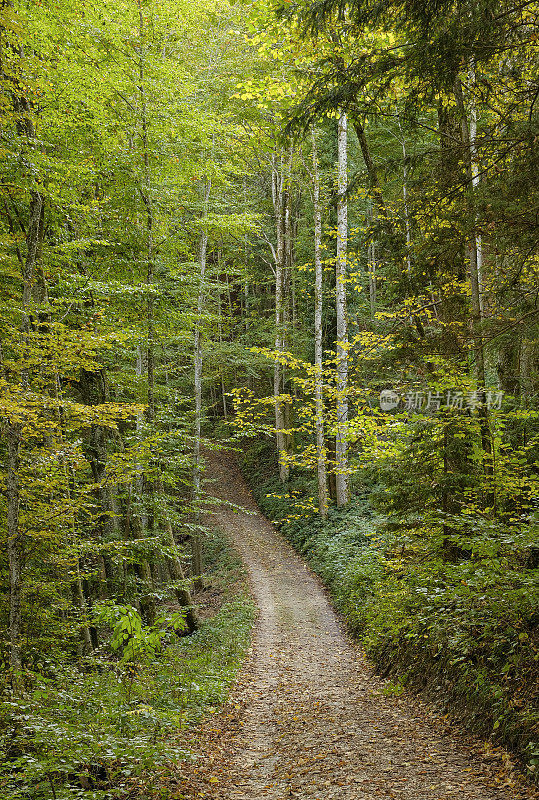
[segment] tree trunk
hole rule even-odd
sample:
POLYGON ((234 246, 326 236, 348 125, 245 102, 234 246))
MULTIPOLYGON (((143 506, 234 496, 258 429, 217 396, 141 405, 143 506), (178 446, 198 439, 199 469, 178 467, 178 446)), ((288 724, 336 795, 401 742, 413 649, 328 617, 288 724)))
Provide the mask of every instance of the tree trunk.
MULTIPOLYGON (((157 489, 161 496, 159 506, 167 537, 167 542, 171 555, 167 560, 167 565, 172 581, 178 583, 184 581, 185 577, 178 552, 173 530, 168 513, 167 512, 162 479, 158 480, 157 489)), ((193 605, 191 595, 188 588, 176 585, 174 590, 179 604, 185 611, 185 619, 188 633, 192 633, 198 629, 199 625, 196 609, 193 605)))
MULTIPOLYGON (((139 56, 139 90, 141 109, 142 143, 142 152, 144 171, 144 184, 140 192, 146 211, 147 258, 147 267, 146 282, 149 288, 153 280, 153 262, 154 258, 153 235, 154 223, 151 190, 147 109, 145 80, 144 39, 144 18, 141 0, 136 0, 139 14, 139 37, 140 41, 139 56)), ((147 417, 150 422, 155 419, 155 358, 154 303, 150 290, 147 300, 147 357, 146 361, 147 371, 147 417)))
MULTIPOLYGON (((106 427, 98 425, 92 425, 88 434, 88 455, 96 488, 95 493, 101 512, 97 521, 101 540, 104 545, 118 537, 119 528, 114 494, 114 490, 107 482, 106 477, 108 454, 107 448, 109 432, 106 427)), ((109 401, 106 369, 92 372, 82 369, 79 381, 80 392, 84 403, 91 406, 109 401)), ((102 598, 114 591, 114 570, 113 565, 108 554, 104 551, 101 556, 103 565, 101 580, 100 597, 102 598)))
POLYGON ((337 503, 339 507, 346 505, 349 501, 347 443, 348 431, 348 343, 346 287, 347 265, 348 213, 346 193, 347 187, 347 113, 341 112, 338 127, 338 187, 337 232, 336 285, 337 343, 337 389, 338 393, 337 406, 336 477, 337 503))
MULTIPOLYGON (((368 246, 368 266, 369 288, 369 293, 370 313, 373 324, 375 320, 377 297, 376 274, 376 243, 373 239, 368 246)), ((371 210, 370 217, 371 215, 371 224, 374 228, 374 210, 371 210)))
MULTIPOLYGON (((467 245, 469 264, 469 275, 471 294, 472 320, 472 332, 474 339, 474 352, 478 385, 482 389, 485 385, 485 360, 482 330, 483 317, 481 291, 481 282, 478 267, 479 266, 477 244, 477 239, 475 232, 469 239, 467 245)), ((464 101, 461 81, 457 80, 455 86, 455 96, 461 123, 461 134, 464 151, 464 159, 467 176, 473 189, 474 184, 472 143, 470 137, 470 131, 464 101)))
MULTIPOLYGON (((470 168, 472 180, 472 186, 475 191, 478 187, 480 182, 477 140, 477 111, 475 99, 473 92, 476 81, 475 65, 472 59, 469 68, 469 77, 472 88, 470 95, 470 124, 469 128, 470 148, 470 168)), ((483 302, 483 257, 482 236, 477 230, 475 236, 476 265, 478 285, 478 299, 481 315, 484 313, 483 302)))
POLYGON ((499 347, 496 369, 498 376, 498 385, 500 390, 507 394, 514 396, 522 393, 522 387, 519 381, 518 359, 519 347, 522 348, 522 342, 512 338, 504 342, 499 347))
POLYGON ((407 290, 407 295, 411 292, 412 266, 412 260, 411 256, 412 248, 412 232, 410 214, 408 200, 408 156, 406 146, 406 141, 399 117, 398 119, 399 128, 401 135, 401 143, 403 159, 402 165, 403 173, 403 183, 402 187, 403 199, 403 209, 405 226, 406 244, 406 268, 407 290))
MULTIPOLYGON (((284 194, 284 260, 283 283, 283 326, 282 347, 284 352, 288 336, 294 342, 295 326, 294 262, 294 247, 295 227, 293 219, 292 174, 293 150, 290 148, 287 169, 287 177, 288 185, 284 194)), ((284 436, 284 447, 287 454, 294 453, 294 437, 292 432, 293 424, 293 415, 292 399, 287 399, 284 403, 284 425, 287 432, 284 436)), ((283 390, 285 385, 285 372, 283 366, 283 390)))
MULTIPOLYGON (((485 504, 489 507, 495 505, 495 492, 491 437, 488 411, 485 399, 486 373, 483 328, 482 278, 479 266, 483 259, 478 251, 478 240, 475 230, 467 242, 467 251, 469 263, 469 275, 471 294, 471 305, 472 337, 476 369, 476 377, 480 401, 478 410, 483 460, 483 465, 487 486, 485 504)), ((474 160, 473 149, 461 82, 457 79, 454 89, 454 93, 461 124, 461 136, 464 153, 464 160, 467 176, 473 192, 474 186, 474 175, 473 164, 474 160)), ((472 199, 470 212, 475 220, 475 204, 472 199)))
POLYGON ((282 365, 279 359, 285 348, 284 290, 285 278, 286 238, 286 225, 285 218, 287 201, 287 195, 284 189, 284 179, 283 170, 279 172, 274 155, 272 174, 272 193, 276 227, 277 245, 275 256, 275 347, 276 355, 274 367, 274 391, 276 442, 279 460, 279 475, 282 483, 286 483, 289 477, 289 468, 286 462, 287 448, 286 436, 284 432, 285 426, 284 404, 281 398, 283 392, 282 365))
POLYGON ((517 378, 519 393, 523 407, 528 407, 535 390, 533 375, 534 371, 534 341, 527 338, 526 332, 522 332, 520 340, 518 363, 518 378, 517 378))
MULTIPOLYGON (((144 557, 135 563, 135 571, 143 587, 144 591, 139 600, 142 611, 146 619, 147 625, 153 625, 156 618, 156 613, 155 600, 153 596, 153 581, 151 568, 147 559, 144 557)), ((144 530, 139 516, 135 514, 131 520, 131 528, 136 539, 144 539, 144 530)))
POLYGON ((352 118, 352 123, 357 136, 368 176, 370 189, 377 212, 377 216, 386 230, 390 232, 392 227, 390 222, 381 188, 376 165, 371 154, 364 127, 356 114, 352 118))
MULTIPOLYGON (((37 192, 32 192, 29 211, 29 220, 26 237, 27 251, 23 269, 22 306, 21 328, 23 347, 23 358, 28 358, 29 336, 32 326, 32 314, 31 310, 33 295, 32 290, 40 244, 39 239, 42 228, 41 221, 43 206, 43 197, 37 192)), ((21 383, 23 388, 28 389, 30 381, 29 367, 24 366, 21 372, 21 383)))
POLYGON ((316 136, 316 132, 313 126, 312 132, 313 166, 314 235, 315 265, 315 290, 314 329, 315 343, 314 347, 315 365, 315 417, 318 491, 318 505, 320 514, 324 520, 327 516, 328 500, 328 488, 324 423, 323 362, 323 269, 321 248, 322 244, 322 211, 320 199, 320 179, 316 136))
POLYGON ((10 599, 9 626, 10 648, 10 666, 15 674, 21 670, 21 647, 20 643, 22 578, 25 550, 24 537, 20 530, 19 523, 20 492, 19 485, 19 475, 21 424, 8 422, 5 427, 8 455, 6 478, 7 522, 10 599))
MULTIPOLYGON (((200 247, 199 272, 199 283, 197 303, 197 317, 194 334, 194 380, 195 402, 195 421, 193 459, 193 499, 196 509, 194 513, 198 522, 199 516, 198 506, 201 496, 201 474, 202 470, 201 457, 202 392, 203 363, 202 340, 202 314, 204 309, 207 260, 208 232, 204 229, 201 236, 200 247)), ((191 535, 192 567, 195 588, 199 590, 202 586, 201 576, 203 571, 202 549, 200 537, 196 532, 191 535)), ((204 194, 204 218, 207 218, 208 205, 211 189, 211 181, 207 179, 204 194)))
POLYGON ((80 629, 83 645, 83 655, 89 655, 93 650, 93 644, 89 626, 86 604, 80 572, 80 565, 77 561, 77 574, 73 586, 77 605, 80 612, 80 629))
MULTIPOLYGON (((226 395, 226 391, 224 371, 222 367, 220 367, 220 374, 221 392, 223 413, 223 417, 226 422, 228 419, 228 412, 226 395)), ((220 287, 217 293, 218 313, 218 331, 219 343, 222 348, 223 342, 223 329, 222 306, 222 301, 220 287)))
MULTIPOLYGON (((22 423, 6 420, 5 431, 8 455, 6 475, 7 523, 10 596, 9 623, 10 649, 10 665, 15 674, 20 669, 22 664, 20 639, 21 627, 21 611, 25 541, 19 525, 20 492, 19 481, 20 450, 22 430, 22 423)), ((43 197, 37 192, 31 192, 30 211, 26 237, 27 252, 23 267, 22 306, 21 330, 23 342, 27 342, 31 327, 31 317, 30 306, 32 298, 32 288, 40 242, 40 233, 43 229, 42 223, 43 197)), ((24 367, 21 377, 23 388, 29 388, 29 370, 24 367)), ((33 126, 27 119, 26 132, 29 137, 34 135, 33 126)))
MULTIPOLYGON (((155 345, 154 302, 151 288, 154 276, 154 216, 151 192, 151 183, 146 86, 145 53, 145 23, 143 9, 141 0, 136 0, 139 18, 138 81, 140 105, 140 119, 142 136, 143 181, 139 191, 146 213, 146 254, 147 258, 146 281, 148 292, 146 303, 146 351, 144 355, 140 346, 137 352, 137 375, 142 377, 145 365, 147 399, 146 418, 151 425, 155 420, 155 345)), ((136 481, 139 498, 143 505, 142 515, 133 517, 133 524, 138 531, 139 538, 145 538, 145 532, 152 523, 145 500, 148 499, 151 507, 152 501, 153 487, 142 472, 136 481)), ((137 566, 140 579, 149 588, 149 593, 141 598, 140 602, 149 624, 153 624, 156 615, 154 598, 150 595, 154 587, 152 568, 147 559, 143 558, 137 566)), ((140 431, 144 423, 141 416, 137 420, 137 427, 140 431)))

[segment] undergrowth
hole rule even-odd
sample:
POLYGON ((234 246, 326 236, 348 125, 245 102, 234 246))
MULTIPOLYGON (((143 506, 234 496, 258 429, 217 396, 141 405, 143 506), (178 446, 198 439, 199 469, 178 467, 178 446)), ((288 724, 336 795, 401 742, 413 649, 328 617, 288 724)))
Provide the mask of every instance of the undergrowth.
POLYGON ((539 569, 529 568, 523 554, 533 541, 523 533, 505 537, 496 528, 475 530, 472 550, 452 564, 441 556, 442 544, 425 528, 417 536, 371 505, 371 499, 383 495, 384 487, 377 486, 367 472, 355 487, 350 505, 342 511, 331 507, 325 524, 318 515, 295 513, 317 490, 310 474, 294 474, 285 492, 271 468, 274 458, 271 445, 253 443, 242 458, 242 467, 264 514, 278 523, 283 533, 323 579, 352 632, 360 639, 366 652, 384 676, 425 691, 445 703, 445 708, 480 734, 512 749, 521 759, 530 777, 536 779, 539 765, 539 569))
POLYGON ((79 665, 43 660, 40 669, 26 674, 26 692, 15 697, 5 688, 0 708, 2 758, 0 764, 0 797, 4 800, 69 800, 75 799, 102 800, 125 797, 133 790, 137 777, 171 762, 191 757, 185 730, 223 703, 250 643, 254 609, 243 584, 241 562, 222 536, 215 534, 206 542, 208 580, 225 592, 224 602, 218 612, 192 636, 178 638, 173 630, 165 636, 157 650, 152 648, 150 657, 139 654, 138 663, 131 660, 124 663, 106 645, 85 661, 84 670, 79 665))

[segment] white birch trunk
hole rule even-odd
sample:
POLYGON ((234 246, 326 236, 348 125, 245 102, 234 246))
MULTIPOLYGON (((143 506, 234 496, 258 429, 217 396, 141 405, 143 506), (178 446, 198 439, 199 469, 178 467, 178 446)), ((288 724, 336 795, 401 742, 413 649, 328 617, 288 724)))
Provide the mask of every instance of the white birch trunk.
POLYGON ((336 498, 338 507, 346 505, 349 499, 348 476, 347 440, 348 432, 348 346, 346 288, 347 261, 348 217, 347 199, 345 195, 347 187, 347 115, 342 111, 338 125, 338 184, 337 229, 336 289, 337 341, 337 387, 338 391, 337 410, 336 459, 336 498))
MULTIPOLYGON (((482 279, 480 267, 482 266, 482 253, 477 249, 478 241, 475 235, 470 238, 467 247, 469 262, 469 272, 475 357, 478 383, 480 387, 485 387, 485 365, 484 342, 482 333, 483 315, 482 290, 482 279)), ((460 118, 461 124, 462 143, 468 152, 466 157, 467 165, 468 179, 474 182, 474 144, 472 143, 471 132, 474 126, 476 131, 477 120, 469 123, 465 106, 461 81, 457 79, 455 86, 455 97, 460 118)), ((471 115, 473 120, 475 110, 471 115)))
MULTIPOLYGON (((470 140, 471 162, 472 183, 474 190, 478 187, 480 182, 479 171, 479 165, 477 143, 477 110, 473 90, 476 80, 475 66, 472 60, 469 69, 469 79, 471 88, 470 95, 470 140)), ((478 295, 480 311, 482 317, 484 312, 483 303, 483 262, 482 239, 481 234, 475 233, 476 265, 478 281, 478 295)))
POLYGON ((313 166, 314 236, 315 264, 315 307, 314 311, 315 357, 315 420, 317 463, 318 497, 319 512, 324 520, 327 516, 328 500, 328 488, 324 426, 323 364, 323 271, 321 247, 322 243, 322 210, 320 200, 320 179, 315 128, 312 132, 313 166))
MULTIPOLYGON (((295 229, 292 212, 292 182, 293 148, 289 149, 286 177, 287 184, 283 192, 284 222, 283 285, 283 318, 282 349, 285 350, 287 337, 290 333, 293 342, 295 333, 295 296, 294 273, 294 243, 295 229)), ((293 414, 292 400, 286 400, 283 404, 284 426, 287 431, 291 431, 293 414)), ((287 432, 284 436, 284 448, 287 454, 293 452, 294 443, 292 432, 287 432)), ((283 390, 286 383, 284 365, 282 380, 283 390)))
MULTIPOLYGON (((284 324, 284 289, 285 267, 285 213, 283 191, 283 173, 279 171, 274 155, 272 173, 272 194, 276 226, 277 247, 275 257, 275 350, 277 355, 284 352, 285 339, 284 324)), ((281 482, 285 484, 289 477, 289 468, 286 462, 285 410, 281 399, 283 387, 283 368, 277 356, 274 367, 274 394, 276 441, 279 460, 279 473, 281 482)))

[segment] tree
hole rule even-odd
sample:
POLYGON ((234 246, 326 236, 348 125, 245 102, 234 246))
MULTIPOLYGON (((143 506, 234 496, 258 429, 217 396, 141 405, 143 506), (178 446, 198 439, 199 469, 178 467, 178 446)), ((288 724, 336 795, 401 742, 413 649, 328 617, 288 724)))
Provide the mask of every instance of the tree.
POLYGON ((341 111, 338 126, 338 184, 337 229, 336 286, 337 338, 337 386, 338 390, 336 452, 336 498, 338 506, 346 505, 349 499, 347 466, 348 406, 348 343, 346 290, 347 282, 347 251, 348 229, 348 212, 346 195, 348 182, 347 169, 347 150, 348 146, 347 127, 347 114, 341 111))
POLYGON ((327 517, 328 495, 324 422, 324 388, 323 365, 323 297, 322 234, 322 212, 320 194, 320 179, 316 135, 316 130, 313 125, 312 132, 314 229, 315 285, 314 329, 315 345, 315 414, 317 461, 318 499, 319 512, 323 519, 327 517))

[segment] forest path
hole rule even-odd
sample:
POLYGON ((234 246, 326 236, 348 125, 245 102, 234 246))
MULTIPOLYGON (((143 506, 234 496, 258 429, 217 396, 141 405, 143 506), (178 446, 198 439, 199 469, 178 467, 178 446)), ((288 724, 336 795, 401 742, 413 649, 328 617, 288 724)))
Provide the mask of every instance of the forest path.
POLYGON ((499 760, 486 757, 476 745, 448 730, 446 724, 413 699, 388 697, 381 694, 382 684, 344 633, 319 581, 259 510, 232 457, 225 453, 206 453, 210 494, 248 509, 252 514, 238 513, 223 505, 212 516, 214 524, 229 533, 247 566, 259 612, 252 657, 244 670, 232 701, 243 705, 232 729, 227 731, 219 761, 213 765, 215 786, 208 786, 210 796, 230 800, 286 800, 290 798, 329 800, 377 800, 382 797, 402 800, 510 800, 529 796, 527 790, 496 781, 499 760))

